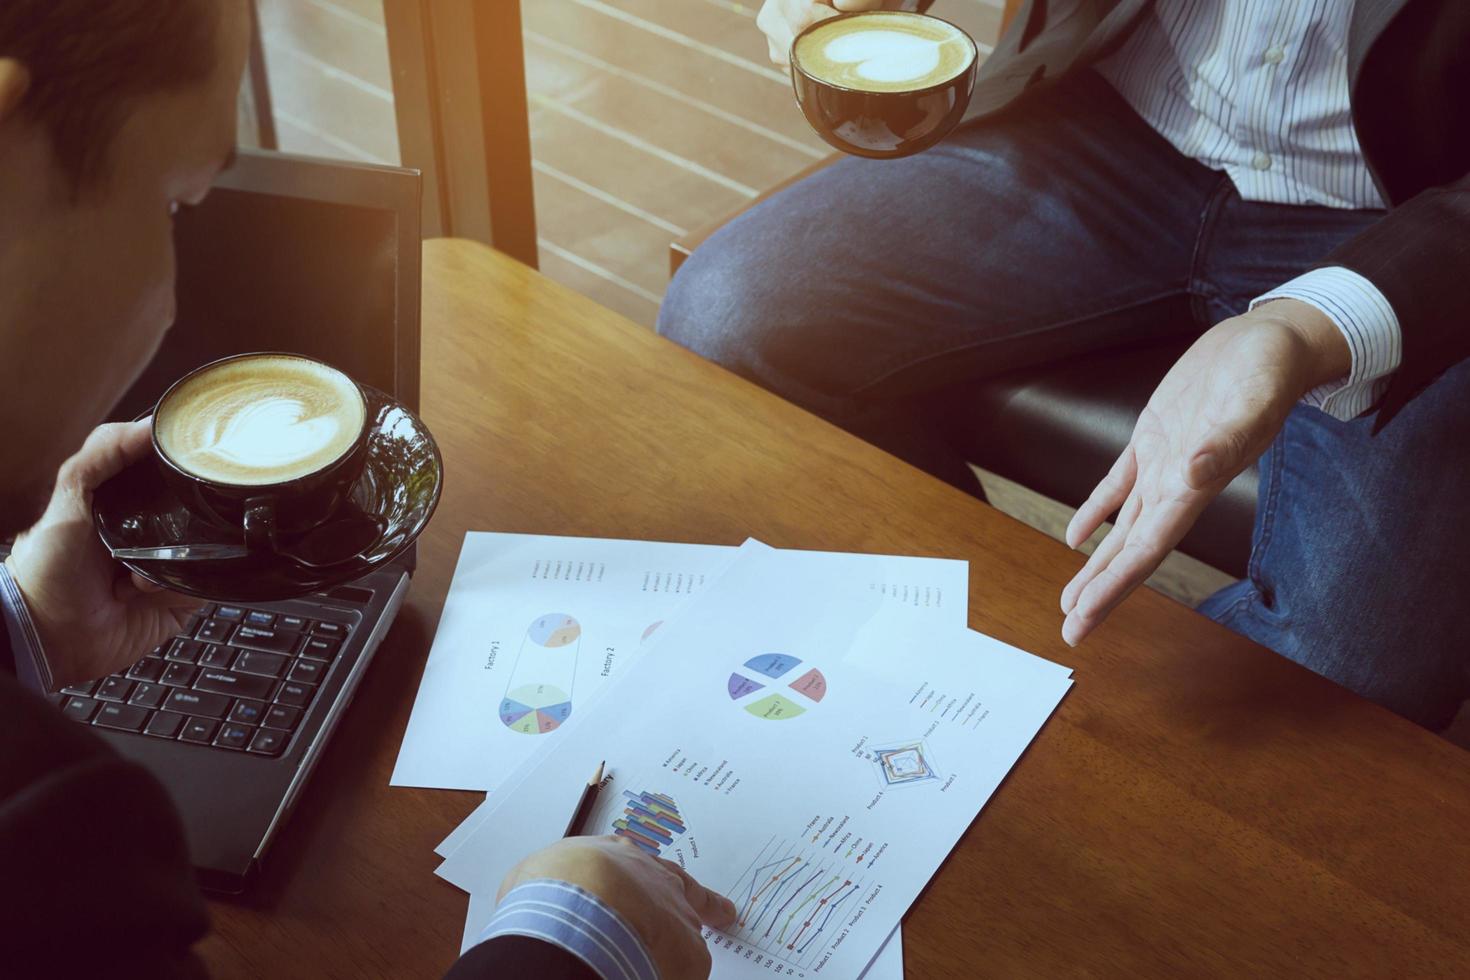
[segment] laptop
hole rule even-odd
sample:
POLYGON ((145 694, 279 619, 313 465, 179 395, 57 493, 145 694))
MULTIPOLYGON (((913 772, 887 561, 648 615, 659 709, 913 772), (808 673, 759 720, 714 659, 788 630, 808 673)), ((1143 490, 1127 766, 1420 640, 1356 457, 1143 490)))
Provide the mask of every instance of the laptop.
MULTIPOLYGON (((213 891, 240 893, 259 870, 405 597, 414 564, 413 550, 360 580, 303 599, 275 603, 211 602, 183 632, 122 673, 64 690, 56 700, 61 711, 155 774, 167 788, 182 814, 200 884, 213 891), (233 673, 227 694, 217 684, 220 669, 233 673)), ((178 316, 154 360, 110 415, 115 420, 133 419, 150 408, 172 381, 199 366, 226 355, 259 350, 294 351, 318 357, 417 410, 419 393, 420 179, 414 171, 244 151, 201 206, 177 215, 178 316)))

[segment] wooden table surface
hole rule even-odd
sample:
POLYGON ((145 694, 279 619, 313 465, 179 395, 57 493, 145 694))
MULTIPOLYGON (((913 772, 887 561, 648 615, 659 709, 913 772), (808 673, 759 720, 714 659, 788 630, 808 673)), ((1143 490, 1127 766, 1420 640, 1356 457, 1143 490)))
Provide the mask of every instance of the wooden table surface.
POLYGON ((472 529, 735 544, 752 535, 774 546, 944 556, 971 562, 970 625, 1075 669, 1075 687, 904 921, 907 976, 1470 976, 1470 755, 1146 589, 1130 599, 1078 650, 1061 643, 1057 595, 1082 558, 1031 529, 716 368, 522 266, 471 242, 433 241, 424 249, 423 414, 443 446, 448 473, 443 503, 421 543, 419 568, 408 600, 247 902, 212 902, 215 930, 201 948, 216 977, 434 977, 449 966, 458 950, 467 897, 433 875, 435 845, 480 801, 477 793, 388 788, 388 781, 464 533, 472 529))

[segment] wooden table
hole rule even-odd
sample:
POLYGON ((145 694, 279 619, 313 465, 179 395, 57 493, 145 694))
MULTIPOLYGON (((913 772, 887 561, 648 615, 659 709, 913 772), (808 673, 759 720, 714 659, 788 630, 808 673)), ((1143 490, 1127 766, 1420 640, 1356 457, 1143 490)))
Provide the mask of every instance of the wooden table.
POLYGON ((904 922, 909 977, 1470 975, 1470 758, 1461 750, 1145 589, 1133 597, 1079 650, 1062 645, 1057 597, 1081 557, 1025 526, 768 395, 498 254, 464 241, 425 244, 423 409, 447 456, 447 493, 422 543, 414 589, 295 814, 281 835, 251 903, 213 903, 215 930, 201 949, 217 977, 432 977, 447 969, 458 948, 467 898, 434 875, 433 847, 479 802, 477 793, 392 789, 387 784, 464 532, 470 529, 736 543, 751 534, 775 546, 959 557, 971 561, 971 626, 1075 668, 1077 685, 904 922))

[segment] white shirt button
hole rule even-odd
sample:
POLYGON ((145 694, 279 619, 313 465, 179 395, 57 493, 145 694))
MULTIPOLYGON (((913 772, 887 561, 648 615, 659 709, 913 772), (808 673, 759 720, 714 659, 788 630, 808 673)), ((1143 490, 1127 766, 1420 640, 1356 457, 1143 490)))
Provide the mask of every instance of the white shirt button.
POLYGON ((1256 152, 1251 159, 1251 166, 1256 169, 1264 171, 1270 168, 1273 159, 1265 152, 1256 152))
POLYGON ((1284 49, 1278 45, 1270 48, 1265 51, 1263 57, 1265 63, 1272 65, 1278 65, 1284 60, 1285 56, 1284 49))

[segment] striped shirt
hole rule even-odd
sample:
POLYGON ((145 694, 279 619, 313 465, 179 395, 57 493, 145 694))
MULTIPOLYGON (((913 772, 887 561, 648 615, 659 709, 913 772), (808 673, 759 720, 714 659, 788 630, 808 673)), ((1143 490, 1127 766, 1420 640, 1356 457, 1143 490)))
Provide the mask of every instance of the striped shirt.
MULTIPOLYGON (((1155 0, 1127 41, 1096 67, 1144 119, 1180 152, 1213 169, 1225 171, 1243 199, 1273 203, 1377 210, 1385 207, 1364 159, 1351 120, 1346 47, 1353 0, 1155 0)), ((1294 298, 1316 307, 1335 323, 1350 347, 1352 370, 1346 378, 1314 390, 1304 400, 1342 420, 1366 412, 1401 359, 1400 330, 1393 308, 1372 283, 1350 270, 1332 267, 1311 271, 1252 301, 1251 308, 1274 298, 1294 298)))
POLYGON ((17 680, 27 689, 42 695, 50 694, 54 688, 54 680, 37 631, 23 596, 4 562, 0 560, 0 621, 0 628, 7 632, 17 680))
POLYGON ((635 931, 616 913, 595 895, 567 882, 550 879, 536 879, 516 885, 501 899, 493 917, 479 937, 479 943, 505 934, 533 937, 559 946, 581 959, 604 980, 658 980, 658 971, 635 931))

